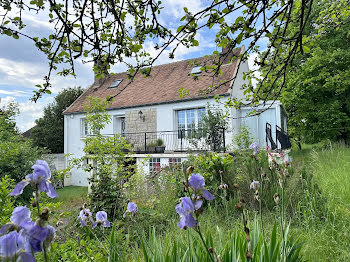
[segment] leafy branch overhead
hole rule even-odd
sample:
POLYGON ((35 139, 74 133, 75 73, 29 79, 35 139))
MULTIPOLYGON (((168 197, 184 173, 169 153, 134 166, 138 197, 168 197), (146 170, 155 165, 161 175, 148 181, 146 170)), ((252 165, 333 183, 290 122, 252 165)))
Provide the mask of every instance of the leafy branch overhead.
MULTIPOLYGON (((214 51, 215 59, 214 65, 209 70, 213 76, 220 73, 220 69, 222 65, 237 57, 230 58, 229 54, 238 47, 245 43, 247 49, 239 56, 240 62, 246 60, 249 55, 259 50, 259 40, 268 38, 271 42, 267 47, 266 55, 256 62, 267 71, 277 70, 278 79, 284 75, 289 64, 293 59, 296 53, 310 50, 303 43, 303 31, 312 6, 312 0, 230 0, 212 0, 201 3, 201 9, 193 13, 184 7, 184 14, 177 25, 177 29, 170 29, 165 19, 160 19, 166 5, 161 1, 147 0, 142 1, 138 0, 74 0, 70 1, 42 0, 7 0, 0 3, 0 12, 1 18, 0 33, 14 38, 25 37, 31 39, 42 53, 46 54, 49 64, 49 68, 42 84, 38 84, 33 99, 37 100, 43 93, 50 93, 50 79, 53 71, 57 71, 60 76, 76 75, 75 68, 77 61, 94 62, 94 70, 99 78, 104 77, 112 65, 122 63, 128 66, 129 77, 131 81, 138 72, 150 74, 149 70, 139 70, 146 67, 151 67, 163 52, 168 51, 170 58, 174 58, 176 49, 182 45, 188 48, 200 45, 198 36, 200 31, 211 30, 216 34, 215 45, 228 51, 221 53, 214 51), (34 16, 39 14, 48 15, 48 21, 52 28, 52 33, 44 37, 27 34, 23 18, 24 14, 34 16), (292 21, 300 23, 291 36, 285 34, 292 21), (146 47, 150 42, 158 52, 153 56, 148 52, 146 47), (276 62, 267 64, 265 59, 272 56, 276 62)), ((254 102, 258 101, 258 97, 254 94, 252 85, 247 84, 247 98, 254 102)), ((250 79, 254 77, 253 72, 245 77, 250 79)), ((284 80, 275 82, 283 86, 284 80)), ((243 104, 239 101, 234 101, 236 105, 243 104)))

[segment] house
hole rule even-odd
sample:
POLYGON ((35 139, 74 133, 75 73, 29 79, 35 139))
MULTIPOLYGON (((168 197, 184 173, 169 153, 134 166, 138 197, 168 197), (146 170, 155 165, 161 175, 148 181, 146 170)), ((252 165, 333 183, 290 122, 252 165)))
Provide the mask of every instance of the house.
MULTIPOLYGON (((221 140, 217 146, 204 143, 203 139, 199 138, 195 147, 190 140, 193 130, 200 128, 200 120, 205 113, 207 104, 215 106, 217 110, 224 110, 223 102, 218 104, 214 97, 219 94, 221 102, 233 97, 240 99, 245 98, 241 87, 244 83, 243 73, 249 71, 248 62, 242 62, 238 70, 238 59, 221 67, 222 73, 214 77, 200 69, 203 65, 211 65, 212 56, 193 59, 198 66, 191 66, 190 59, 152 67, 151 76, 146 78, 140 74, 135 76, 132 82, 128 81, 127 73, 118 73, 105 78, 102 82, 98 80, 79 97, 64 113, 64 153, 79 157, 83 156, 84 138, 89 132, 84 115, 84 104, 87 97, 92 96, 104 98, 108 96, 115 96, 108 111, 112 118, 112 123, 101 130, 101 134, 110 135, 119 133, 126 137, 134 146, 134 157, 146 174, 158 167, 175 163, 180 163, 188 157, 188 151, 207 150, 222 151, 232 145, 232 138, 242 123, 252 127, 253 135, 260 142, 262 146, 266 145, 265 138, 265 128, 259 129, 268 120, 272 125, 280 125, 285 114, 280 103, 269 105, 261 105, 259 110, 266 109, 260 117, 252 117, 245 120, 243 115, 252 108, 245 108, 238 110, 230 107, 229 118, 229 128, 222 131, 221 140), (160 138, 164 141, 165 149, 164 153, 156 153, 148 150, 148 144, 160 138), (205 95, 200 92, 213 85, 220 85, 210 93, 205 95), (181 99, 179 91, 180 87, 188 94, 181 99), (194 79, 193 74, 198 74, 200 78, 194 79)), ((88 174, 81 170, 75 168, 71 173, 70 181, 72 185, 88 186, 88 174)), ((237 56, 244 51, 244 46, 228 55, 237 56)))

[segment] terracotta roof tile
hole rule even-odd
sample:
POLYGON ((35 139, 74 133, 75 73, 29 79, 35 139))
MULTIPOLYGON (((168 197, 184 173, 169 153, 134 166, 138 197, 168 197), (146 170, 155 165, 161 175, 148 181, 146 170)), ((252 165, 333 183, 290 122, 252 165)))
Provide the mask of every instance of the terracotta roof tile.
MULTIPOLYGON (((116 108, 131 107, 157 103, 164 103, 174 101, 182 101, 178 94, 181 87, 189 91, 189 95, 184 98, 187 99, 203 98, 203 93, 199 92, 205 90, 214 84, 215 85, 225 82, 233 78, 236 73, 238 60, 226 65, 222 66, 222 74, 213 78, 210 74, 203 72, 197 81, 189 73, 191 70, 190 60, 185 60, 167 64, 152 67, 151 75, 146 78, 142 74, 137 74, 132 82, 127 78, 127 72, 114 74, 109 77, 99 86, 94 84, 79 97, 64 113, 66 114, 80 112, 84 112, 84 105, 85 101, 88 96, 95 96, 105 98, 108 96, 115 96, 110 109, 116 108), (113 81, 119 79, 124 79, 116 88, 109 88, 113 81)), ((231 81, 210 92, 208 96, 228 94, 232 83, 231 81)), ((214 57, 211 56, 191 59, 198 62, 202 65, 209 65, 214 57)), ((239 49, 234 52, 237 56, 241 50, 239 49)))

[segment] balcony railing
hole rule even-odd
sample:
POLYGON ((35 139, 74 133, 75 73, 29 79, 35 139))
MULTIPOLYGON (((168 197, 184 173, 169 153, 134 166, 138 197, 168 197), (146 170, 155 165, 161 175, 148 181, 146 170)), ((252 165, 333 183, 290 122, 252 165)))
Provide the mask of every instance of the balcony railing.
MULTIPOLYGON (((220 129, 211 130, 208 132, 201 129, 194 129, 171 131, 147 132, 126 133, 122 134, 132 146, 134 153, 138 154, 163 153, 197 151, 204 151, 225 152, 225 130, 220 128, 220 129), (160 138, 163 142, 163 151, 161 147, 156 147, 156 143, 160 138)), ((113 136, 116 134, 106 134, 106 136, 113 136)))

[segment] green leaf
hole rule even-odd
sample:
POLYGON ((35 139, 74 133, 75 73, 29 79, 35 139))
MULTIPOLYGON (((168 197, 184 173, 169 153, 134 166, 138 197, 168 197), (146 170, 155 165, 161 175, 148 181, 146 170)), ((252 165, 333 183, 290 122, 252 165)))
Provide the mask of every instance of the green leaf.
POLYGON ((192 42, 193 46, 199 46, 199 42, 197 40, 193 40, 192 42))
POLYGON ((307 46, 303 45, 302 48, 304 53, 310 53, 310 48, 307 46))

